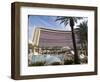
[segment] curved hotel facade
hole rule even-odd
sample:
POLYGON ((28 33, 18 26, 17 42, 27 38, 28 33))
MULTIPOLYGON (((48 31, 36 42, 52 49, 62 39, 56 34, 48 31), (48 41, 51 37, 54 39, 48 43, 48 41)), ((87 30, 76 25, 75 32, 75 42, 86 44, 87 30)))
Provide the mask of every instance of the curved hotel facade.
MULTIPOLYGON (((73 47, 72 38, 71 31, 66 31, 56 30, 41 28, 36 28, 35 30, 32 38, 34 38, 32 40, 33 46, 39 46, 40 48, 45 47, 53 47, 57 46, 58 47, 68 47, 72 49, 73 47)), ((76 43, 78 47, 80 44, 78 44, 78 38, 76 34, 75 32, 76 43)))
MULTIPOLYGON (((64 31, 56 30, 41 28, 36 28, 34 32, 33 41, 32 39, 33 44, 41 47, 43 46, 44 47, 51 46, 49 47, 58 46, 66 46, 73 47, 72 40, 71 31, 64 31)), ((75 33, 76 43, 78 43, 78 38, 76 34, 75 33)))

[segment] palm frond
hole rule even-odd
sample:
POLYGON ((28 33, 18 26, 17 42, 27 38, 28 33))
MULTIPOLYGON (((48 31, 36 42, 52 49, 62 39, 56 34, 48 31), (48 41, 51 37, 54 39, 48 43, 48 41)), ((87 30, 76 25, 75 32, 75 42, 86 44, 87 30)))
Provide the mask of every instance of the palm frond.
POLYGON ((65 22, 65 20, 63 20, 59 23, 61 24, 65 22))
POLYGON ((60 24, 64 23, 65 27, 67 25, 70 17, 63 17, 65 16, 61 17, 63 16, 60 17, 59 15, 55 21, 60 21, 60 24))
POLYGON ((85 18, 83 17, 74 17, 79 20, 85 18))
POLYGON ((74 22, 77 23, 77 18, 73 17, 74 22))
POLYGON ((83 17, 71 17, 61 16, 57 16, 56 20, 54 21, 60 21, 60 24, 64 23, 65 26, 68 24, 71 19, 73 19, 74 23, 77 23, 77 20, 83 19, 83 17))
POLYGON ((67 18, 65 17, 57 17, 57 19, 55 21, 63 20, 67 18))
POLYGON ((64 22, 64 25, 67 26, 68 22, 64 22))

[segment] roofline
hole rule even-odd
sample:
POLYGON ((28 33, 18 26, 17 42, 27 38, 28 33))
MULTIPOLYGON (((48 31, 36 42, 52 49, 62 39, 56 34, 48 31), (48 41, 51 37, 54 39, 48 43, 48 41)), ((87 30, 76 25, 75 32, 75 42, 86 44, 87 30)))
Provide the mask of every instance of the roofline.
POLYGON ((42 28, 35 28, 38 29, 47 31, 51 31, 54 32, 52 31, 57 32, 66 32, 64 33, 69 32, 72 32, 70 31, 59 30, 52 29, 42 28))

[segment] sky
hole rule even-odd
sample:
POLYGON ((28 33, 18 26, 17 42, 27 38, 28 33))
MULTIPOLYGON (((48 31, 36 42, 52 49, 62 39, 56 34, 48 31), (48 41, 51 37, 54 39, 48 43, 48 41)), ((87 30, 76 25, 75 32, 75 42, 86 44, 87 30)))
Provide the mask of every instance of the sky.
MULTIPOLYGON (((63 25, 65 24, 60 24, 60 22, 59 21, 55 21, 57 17, 58 16, 47 16, 43 15, 45 16, 41 15, 29 15, 28 18, 28 34, 29 40, 32 40, 32 33, 34 29, 38 26, 39 27, 50 29, 59 30, 69 30, 70 31, 71 30, 69 24, 66 26, 63 25)), ((77 28, 77 25, 84 20, 84 19, 80 21, 78 21, 78 23, 73 27, 77 28)), ((85 20, 87 20, 86 18, 85 20)))

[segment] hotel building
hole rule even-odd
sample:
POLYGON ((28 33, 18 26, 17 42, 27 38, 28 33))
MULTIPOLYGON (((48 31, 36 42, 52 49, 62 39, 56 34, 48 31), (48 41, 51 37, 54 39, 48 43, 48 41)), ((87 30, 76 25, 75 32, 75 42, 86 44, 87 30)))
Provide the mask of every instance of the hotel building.
MULTIPOLYGON (((50 47, 48 48, 57 47, 61 47, 61 48, 65 47, 69 48, 68 47, 72 49, 73 49, 72 36, 71 31, 65 31, 57 30, 42 28, 35 28, 32 39, 32 43, 34 48, 33 51, 33 53, 36 53, 37 51, 37 47, 36 49, 37 45, 40 49, 41 52, 41 48, 43 48, 50 47)), ((76 43, 77 47, 81 45, 78 43, 78 39, 79 40, 77 35, 75 30, 75 35, 76 43)))

